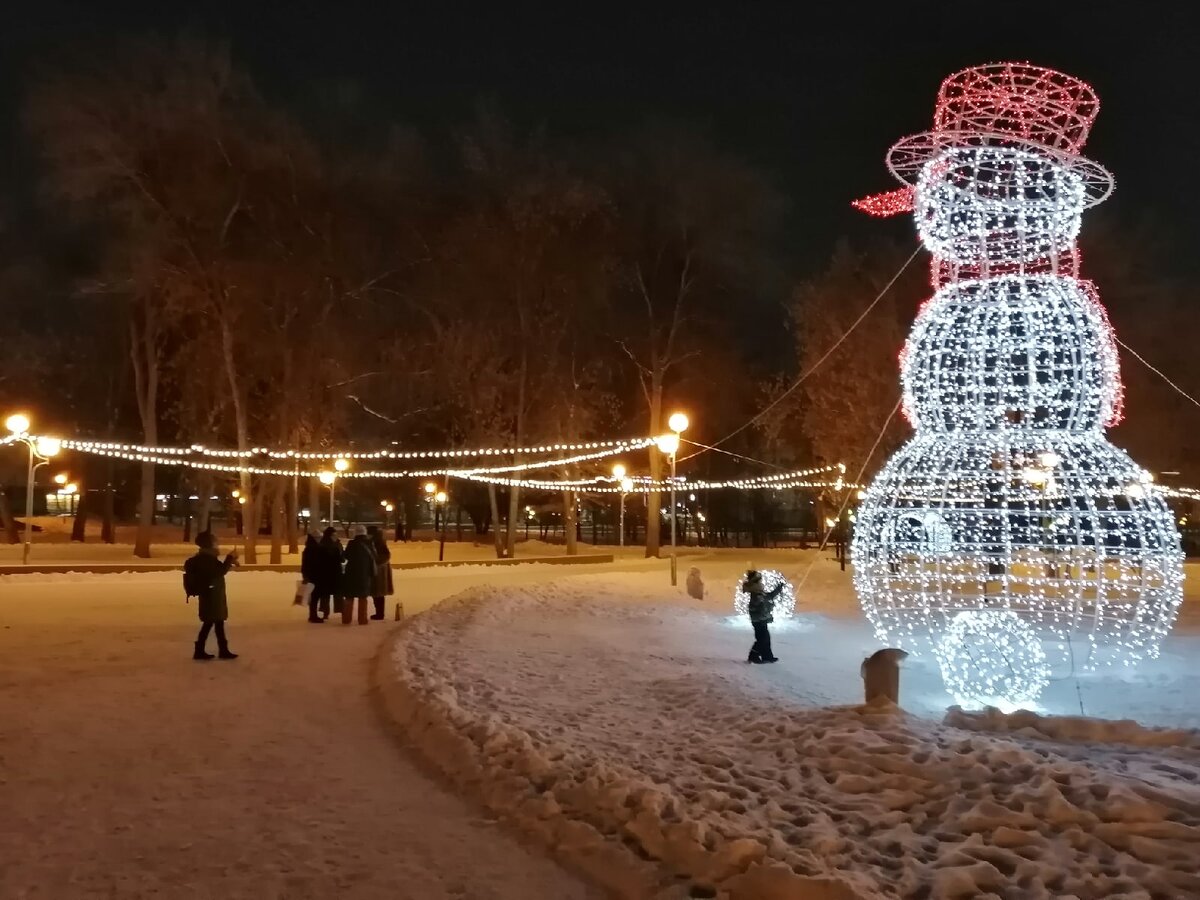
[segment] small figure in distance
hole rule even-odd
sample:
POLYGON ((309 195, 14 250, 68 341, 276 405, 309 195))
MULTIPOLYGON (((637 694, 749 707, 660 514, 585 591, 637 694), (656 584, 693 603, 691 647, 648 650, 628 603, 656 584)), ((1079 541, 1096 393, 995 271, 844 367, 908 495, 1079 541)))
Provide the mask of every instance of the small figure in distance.
POLYGON ((693 599, 704 600, 704 585, 699 568, 693 566, 689 571, 686 582, 686 587, 688 595, 693 599))
POLYGON ((778 660, 772 653, 769 625, 773 620, 774 599, 781 591, 783 586, 782 582, 769 591, 765 590, 761 575, 757 570, 749 570, 741 588, 749 597, 747 611, 754 630, 755 640, 749 652, 747 663, 773 663, 778 660))
POLYGON ((196 541, 199 551, 185 562, 183 579, 186 595, 198 597, 198 614, 202 624, 195 643, 193 660, 211 660, 214 656, 206 652, 205 647, 208 635, 215 628, 218 645, 218 658, 228 660, 236 659, 237 655, 229 651, 224 625, 228 617, 228 611, 225 578, 227 572, 239 563, 236 553, 229 553, 223 560, 219 559, 219 548, 214 535, 209 530, 197 535, 196 541))

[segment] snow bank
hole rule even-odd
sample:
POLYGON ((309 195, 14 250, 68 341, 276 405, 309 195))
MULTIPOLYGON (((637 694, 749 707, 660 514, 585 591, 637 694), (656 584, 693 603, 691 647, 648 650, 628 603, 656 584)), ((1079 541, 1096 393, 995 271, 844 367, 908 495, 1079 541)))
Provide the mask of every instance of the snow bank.
MULTIPOLYGON (((1195 852, 1200 845, 1200 757, 1146 747, 1098 748, 1027 740, 1022 733, 999 737, 916 719, 890 707, 807 707, 779 666, 747 666, 733 655, 726 617, 612 577, 577 578, 556 587, 540 585, 475 590, 411 621, 376 667, 384 702, 419 750, 442 772, 622 897, 709 895, 739 900, 1023 897, 1158 898, 1200 896, 1195 852)), ((963 719, 969 728, 990 719, 963 719)))
POLYGON ((945 724, 971 731, 1013 733, 1045 738, 1057 741, 1098 744, 1123 744, 1145 747, 1175 747, 1200 749, 1200 731, 1188 729, 1151 728, 1128 719, 1115 721, 1078 716, 1044 716, 1027 710, 1005 713, 993 707, 980 711, 965 711, 958 707, 952 707, 945 716, 945 724))

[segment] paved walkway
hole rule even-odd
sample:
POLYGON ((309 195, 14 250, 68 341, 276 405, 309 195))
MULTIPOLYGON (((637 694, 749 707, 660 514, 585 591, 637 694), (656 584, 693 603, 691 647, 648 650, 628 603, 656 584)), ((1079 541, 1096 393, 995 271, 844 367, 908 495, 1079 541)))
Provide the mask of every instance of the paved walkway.
MULTIPOLYGON (((198 664, 188 659, 196 612, 181 601, 178 575, 28 577, 0 579, 0 896, 7 898, 150 897, 191 898, 472 898, 588 898, 597 894, 419 770, 383 728, 368 691, 368 664, 390 622, 368 626, 308 625, 289 604, 292 579, 274 573, 245 573, 231 580, 231 643, 241 660, 198 664)), ((422 604, 459 586, 448 579, 427 589, 422 604)))

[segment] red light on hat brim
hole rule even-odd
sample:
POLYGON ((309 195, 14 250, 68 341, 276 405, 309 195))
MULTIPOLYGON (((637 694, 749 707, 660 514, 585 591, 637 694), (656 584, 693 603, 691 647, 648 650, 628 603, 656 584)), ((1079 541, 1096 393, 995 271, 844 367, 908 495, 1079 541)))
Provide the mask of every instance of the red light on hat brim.
POLYGON ((914 189, 910 185, 894 190, 871 195, 852 201, 852 206, 857 209, 870 215, 878 217, 889 217, 912 212, 914 208, 914 189))

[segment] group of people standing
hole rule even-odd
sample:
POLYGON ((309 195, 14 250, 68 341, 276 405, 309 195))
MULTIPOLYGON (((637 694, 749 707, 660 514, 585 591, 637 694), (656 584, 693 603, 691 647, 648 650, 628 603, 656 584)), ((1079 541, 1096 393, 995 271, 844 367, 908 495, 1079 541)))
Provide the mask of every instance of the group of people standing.
POLYGON ((366 527, 359 525, 354 527, 351 540, 344 548, 334 527, 327 527, 319 539, 315 530, 310 530, 301 559, 301 576, 304 583, 312 586, 308 604, 310 623, 319 624, 325 622, 331 614, 340 615, 343 624, 351 624, 357 602, 357 624, 368 623, 368 597, 373 601, 374 611, 369 618, 381 621, 384 617, 386 598, 395 592, 390 564, 391 553, 384 532, 376 526, 366 527))

